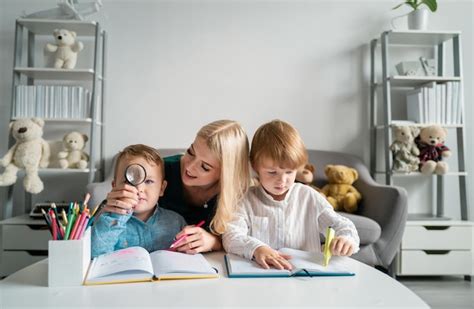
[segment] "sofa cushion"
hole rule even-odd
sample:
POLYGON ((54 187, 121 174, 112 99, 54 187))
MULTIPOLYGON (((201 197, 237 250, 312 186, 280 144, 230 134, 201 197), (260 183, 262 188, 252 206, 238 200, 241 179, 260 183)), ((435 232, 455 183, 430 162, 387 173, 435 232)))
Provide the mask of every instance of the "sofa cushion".
POLYGON ((381 228, 379 224, 375 221, 367 217, 362 216, 354 214, 344 213, 346 212, 339 212, 337 213, 351 220, 354 224, 356 228, 359 235, 360 241, 360 245, 369 245, 376 242, 380 238, 381 234, 381 228))

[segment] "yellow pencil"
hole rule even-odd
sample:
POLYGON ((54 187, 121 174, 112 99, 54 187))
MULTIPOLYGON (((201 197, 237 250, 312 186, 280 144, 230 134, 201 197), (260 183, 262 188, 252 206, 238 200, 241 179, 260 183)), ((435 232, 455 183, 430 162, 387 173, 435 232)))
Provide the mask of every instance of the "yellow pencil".
POLYGON ((333 239, 335 235, 335 230, 330 227, 329 226, 326 230, 326 238, 323 251, 324 261, 323 266, 327 266, 332 255, 330 246, 333 239))
POLYGON ((100 202, 100 203, 96 205, 91 215, 91 217, 93 217, 99 208, 102 202, 100 202))
POLYGON ((64 226, 67 226, 68 222, 67 216, 65 211, 66 210, 62 209, 61 214, 63 220, 64 226))

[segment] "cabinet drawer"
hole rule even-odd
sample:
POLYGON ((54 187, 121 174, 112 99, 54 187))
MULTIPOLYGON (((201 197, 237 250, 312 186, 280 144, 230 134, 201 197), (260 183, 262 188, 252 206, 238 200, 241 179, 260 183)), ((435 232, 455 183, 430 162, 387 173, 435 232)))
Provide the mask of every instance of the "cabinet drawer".
POLYGON ((51 238, 51 235, 48 229, 44 229, 44 225, 42 228, 38 228, 38 226, 20 225, 4 225, 2 229, 2 236, 3 250, 48 250, 48 242, 51 238))
POLYGON ((473 274, 472 255, 472 251, 450 251, 426 252, 422 250, 402 250, 401 255, 401 275, 468 275, 473 274))
POLYGON ((25 267, 43 259, 47 258, 47 252, 44 256, 42 251, 39 255, 36 255, 26 251, 3 251, 0 255, 0 276, 7 276, 25 267))
POLYGON ((406 226, 402 242, 401 249, 415 249, 438 250, 471 250, 473 241, 472 239, 473 235, 473 231, 471 226, 406 226))

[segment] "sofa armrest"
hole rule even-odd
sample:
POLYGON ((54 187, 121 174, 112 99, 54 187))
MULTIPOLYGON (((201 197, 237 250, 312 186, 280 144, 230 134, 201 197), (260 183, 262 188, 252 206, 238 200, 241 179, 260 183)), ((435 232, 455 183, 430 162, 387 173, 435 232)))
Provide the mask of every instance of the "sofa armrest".
POLYGON ((91 196, 90 201, 89 199, 89 204, 91 207, 95 207, 105 199, 107 195, 111 190, 112 189, 111 182, 105 181, 103 182, 91 183, 86 186, 86 192, 88 192, 91 196))
POLYGON ((390 265, 398 250, 402 239, 407 217, 407 193, 405 189, 400 187, 383 185, 377 183, 372 179, 367 171, 367 175, 363 175, 355 184, 356 188, 360 191, 363 197, 360 209, 359 214, 375 220, 381 226, 382 232, 381 236, 378 241, 374 244, 382 265, 390 265))

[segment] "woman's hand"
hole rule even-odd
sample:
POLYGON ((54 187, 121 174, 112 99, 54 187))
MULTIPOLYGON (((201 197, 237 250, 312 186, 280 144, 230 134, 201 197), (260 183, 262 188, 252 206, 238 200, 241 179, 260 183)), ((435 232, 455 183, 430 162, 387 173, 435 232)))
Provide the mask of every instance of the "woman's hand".
POLYGON ((106 206, 103 208, 103 212, 108 212, 120 214, 125 214, 129 213, 133 211, 133 207, 138 203, 138 190, 133 186, 126 184, 121 184, 113 187, 111 192, 107 194, 106 206))
POLYGON ((254 257, 255 261, 265 269, 269 269, 271 266, 277 269, 284 270, 282 269, 292 270, 292 265, 288 261, 291 257, 291 256, 279 252, 267 246, 261 246, 256 249, 254 253, 254 257))
POLYGON ((176 245, 176 251, 183 252, 190 254, 194 254, 202 252, 217 251, 222 249, 222 245, 221 238, 208 232, 200 227, 197 227, 192 225, 184 227, 182 231, 175 236, 176 240, 183 235, 187 235, 181 242, 176 245))
POLYGON ((339 236, 334 238, 331 242, 330 250, 331 248, 332 255, 339 256, 351 256, 354 250, 354 246, 352 242, 347 238, 342 236, 339 236))

